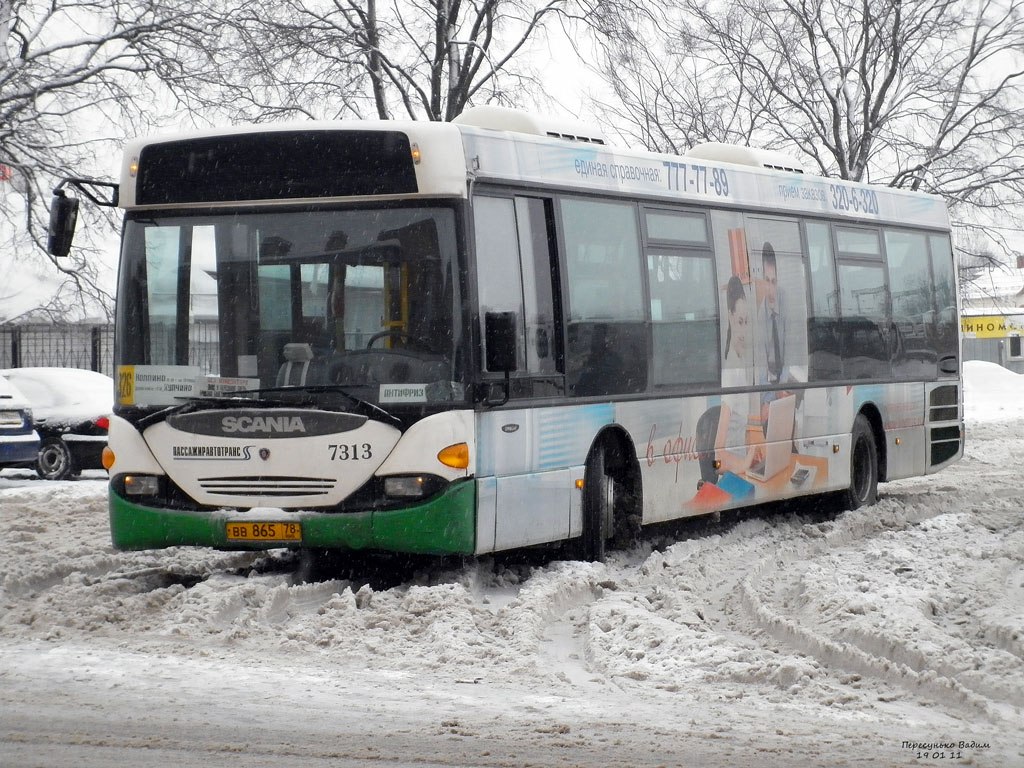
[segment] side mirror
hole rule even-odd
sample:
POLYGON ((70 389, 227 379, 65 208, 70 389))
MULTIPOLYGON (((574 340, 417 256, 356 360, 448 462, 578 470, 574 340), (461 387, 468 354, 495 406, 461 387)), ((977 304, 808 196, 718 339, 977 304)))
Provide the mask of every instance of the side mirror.
POLYGON ((517 362, 518 356, 516 330, 516 312, 487 312, 485 316, 485 363, 487 371, 493 371, 509 373, 517 370, 517 362))
POLYGON ((491 406, 501 406, 508 402, 511 392, 511 384, 510 373, 516 370, 518 357, 516 327, 517 321, 515 312, 487 312, 484 319, 485 370, 505 373, 503 382, 484 382, 485 392, 482 399, 485 404, 491 406))
POLYGON ((78 198, 68 198, 63 192, 58 190, 54 194, 51 201, 50 214, 48 229, 47 250, 52 255, 59 258, 68 256, 74 235, 77 219, 79 202, 78 198))

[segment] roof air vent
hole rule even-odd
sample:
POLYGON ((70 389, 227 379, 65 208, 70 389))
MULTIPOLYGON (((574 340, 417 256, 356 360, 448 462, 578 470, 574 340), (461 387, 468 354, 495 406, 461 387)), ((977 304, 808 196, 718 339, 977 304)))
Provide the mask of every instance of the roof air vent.
POLYGON ((557 138, 563 140, 599 144, 603 145, 607 143, 605 136, 594 127, 569 118, 542 116, 518 110, 491 105, 483 105, 469 108, 451 121, 456 124, 557 138))
POLYGON ((744 165, 802 174, 807 172, 805 168, 800 161, 785 154, 775 151, 751 148, 746 146, 715 142, 710 142, 694 146, 685 153, 685 157, 723 162, 740 165, 744 165))

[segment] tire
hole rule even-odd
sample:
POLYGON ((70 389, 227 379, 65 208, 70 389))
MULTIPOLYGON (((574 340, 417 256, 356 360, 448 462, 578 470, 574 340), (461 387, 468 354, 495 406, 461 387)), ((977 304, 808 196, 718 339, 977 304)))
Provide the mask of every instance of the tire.
POLYGON ((579 558, 591 562, 604 562, 607 542, 613 527, 614 500, 616 491, 616 482, 609 473, 606 451, 602 446, 596 446, 588 458, 585 469, 582 505, 583 529, 579 545, 579 558))
POLYGON ((36 462, 36 471, 40 478, 47 480, 66 480, 79 472, 67 444, 59 438, 52 437, 44 439, 40 447, 36 462))
POLYGON ((879 474, 878 459, 878 450, 874 435, 867 417, 859 413, 854 422, 852 433, 851 449, 850 485, 845 494, 845 507, 850 510, 872 505, 877 499, 877 487, 879 474))

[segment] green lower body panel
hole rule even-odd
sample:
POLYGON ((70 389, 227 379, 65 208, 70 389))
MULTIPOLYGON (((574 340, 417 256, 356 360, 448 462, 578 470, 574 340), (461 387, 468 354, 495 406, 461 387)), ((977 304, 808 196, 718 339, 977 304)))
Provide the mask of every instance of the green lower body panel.
POLYGON ((427 554, 472 554, 475 549, 476 508, 475 482, 468 480, 452 484, 442 495, 421 504, 393 510, 337 513, 286 511, 278 519, 272 515, 261 515, 261 519, 301 523, 301 541, 236 541, 227 539, 227 523, 233 520, 254 521, 252 517, 224 510, 199 512, 161 509, 130 501, 110 490, 109 501, 112 542, 118 550, 152 549, 176 546, 206 546, 225 549, 268 549, 282 546, 358 550, 375 550, 427 554))

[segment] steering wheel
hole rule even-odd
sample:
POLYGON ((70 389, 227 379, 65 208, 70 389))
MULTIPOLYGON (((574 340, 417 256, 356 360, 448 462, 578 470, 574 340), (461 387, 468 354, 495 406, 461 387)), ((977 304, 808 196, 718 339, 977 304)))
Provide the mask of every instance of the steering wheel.
POLYGON ((366 345, 367 350, 373 347, 374 342, 379 339, 391 337, 396 338, 401 338, 406 340, 421 351, 434 354, 434 350, 427 340, 417 337, 403 331, 391 330, 374 333, 369 339, 366 345))

